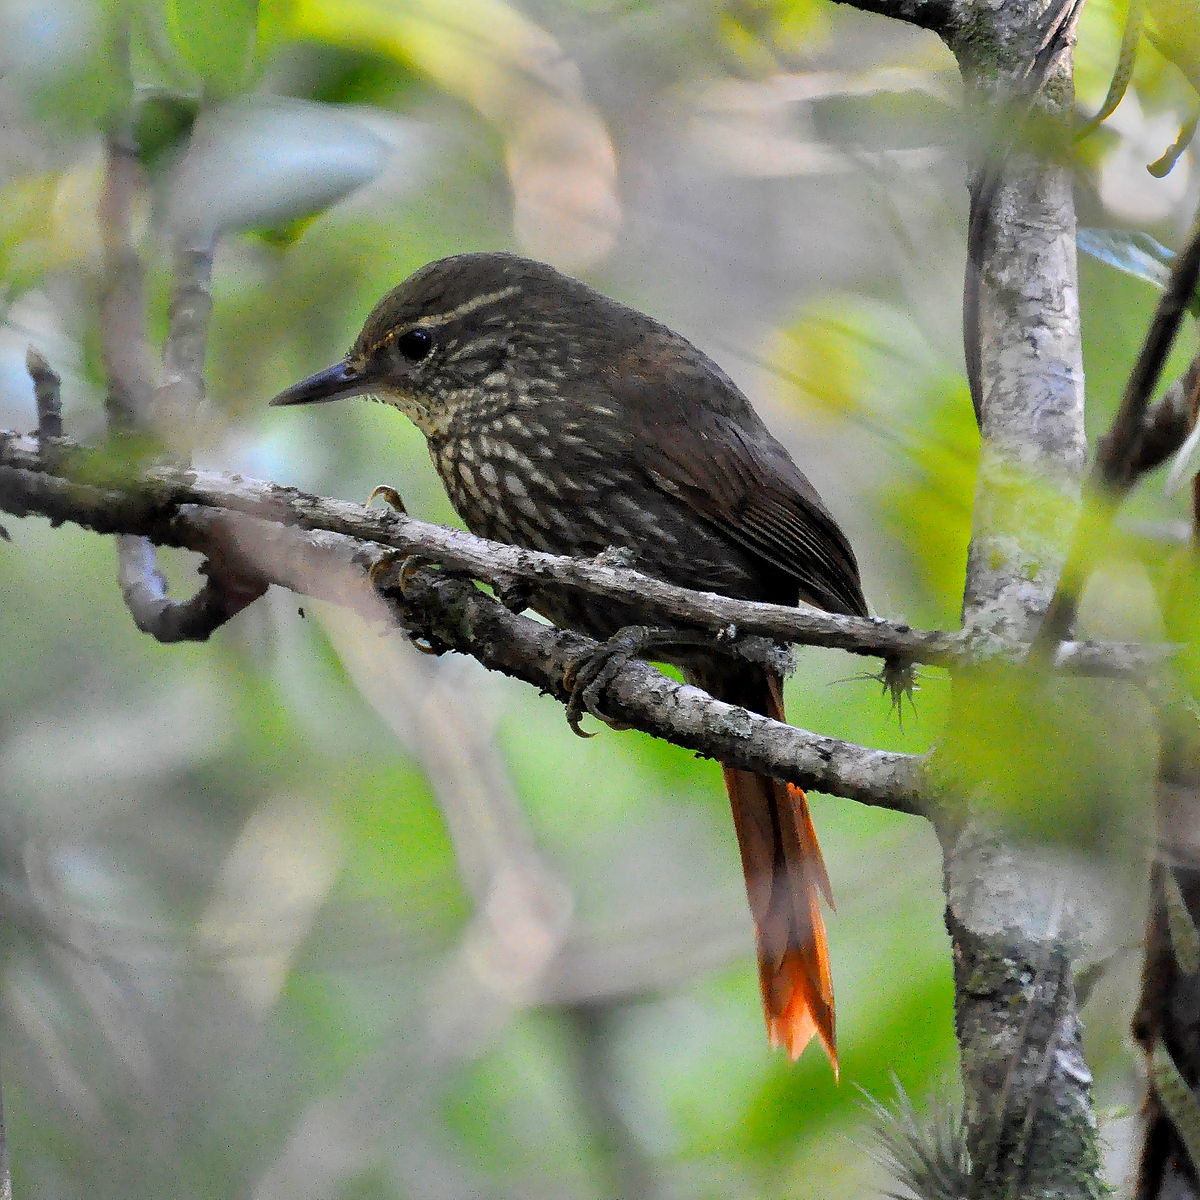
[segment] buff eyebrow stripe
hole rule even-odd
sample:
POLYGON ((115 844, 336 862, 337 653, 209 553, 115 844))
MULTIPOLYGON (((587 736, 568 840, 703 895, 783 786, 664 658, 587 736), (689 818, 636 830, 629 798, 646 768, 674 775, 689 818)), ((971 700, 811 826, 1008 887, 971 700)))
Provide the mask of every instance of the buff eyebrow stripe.
POLYGON ((497 303, 522 291, 519 285, 510 285, 499 290, 474 297, 448 311, 430 316, 424 316, 413 322, 391 329, 376 343, 369 348, 373 352, 414 328, 438 327, 491 304, 497 303))

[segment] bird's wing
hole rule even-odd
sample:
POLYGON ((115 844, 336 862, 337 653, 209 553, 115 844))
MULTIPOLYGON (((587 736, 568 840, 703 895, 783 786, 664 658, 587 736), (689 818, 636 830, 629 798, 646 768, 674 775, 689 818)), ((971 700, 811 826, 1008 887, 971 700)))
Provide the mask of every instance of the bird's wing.
POLYGON ((784 449, 753 416, 750 423, 726 412, 692 408, 687 420, 669 419, 647 419, 639 429, 635 453, 652 482, 664 492, 679 499, 731 539, 797 580, 802 598, 828 611, 867 616, 857 564, 850 544, 812 486, 784 449))

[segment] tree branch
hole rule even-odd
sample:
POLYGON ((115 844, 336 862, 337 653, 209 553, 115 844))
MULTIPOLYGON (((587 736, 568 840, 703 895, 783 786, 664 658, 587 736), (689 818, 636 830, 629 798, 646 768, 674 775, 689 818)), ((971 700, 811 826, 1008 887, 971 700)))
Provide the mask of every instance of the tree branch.
MULTIPOLYGON (((114 463, 110 455, 63 440, 44 446, 31 437, 0 431, 0 468, 8 468, 0 492, 0 507, 19 516, 37 515, 80 524, 101 533, 144 532, 156 529, 162 513, 182 504, 197 504, 235 511, 305 529, 337 532, 392 548, 499 587, 516 581, 582 590, 591 595, 652 607, 665 621, 717 632, 730 630, 791 643, 839 649, 866 656, 891 657, 945 667, 965 667, 1024 662, 1028 644, 1006 642, 982 632, 922 630, 880 618, 841 616, 816 609, 737 600, 677 587, 599 558, 584 560, 525 550, 424 522, 406 515, 311 495, 277 484, 171 466, 153 466, 140 472, 114 463)), ((1060 645, 1053 666, 1071 674, 1135 679, 1152 674, 1170 660, 1173 647, 1120 643, 1078 642, 1060 645)))
MULTIPOLYGON (((218 549, 231 575, 280 584, 296 592, 348 606, 377 621, 386 614, 365 574, 397 592, 392 613, 408 629, 566 701, 563 672, 597 649, 596 641, 513 613, 471 583, 436 570, 399 571, 405 556, 386 545, 323 529, 304 529, 280 520, 280 512, 299 511, 314 500, 288 489, 257 485, 272 492, 270 517, 167 498, 163 494, 74 481, 0 463, 0 507, 20 515, 41 514, 55 521, 72 520, 103 533, 133 534, 207 555, 218 549)), ((915 756, 874 750, 786 725, 713 699, 700 690, 674 682, 645 663, 633 660, 621 669, 604 693, 608 717, 734 766, 775 775, 805 787, 908 813, 923 812, 924 760, 915 756)), ((452 540, 469 535, 440 530, 452 540)), ((168 468, 157 468, 156 476, 172 475, 168 468)))
MULTIPOLYGON (((974 15, 948 37, 969 85, 980 129, 992 131, 973 177, 964 322, 968 364, 983 439, 963 608, 965 627, 1024 642, 1030 639, 1051 596, 1074 520, 1085 453, 1083 389, 1075 252, 1075 218, 1069 169, 1036 146, 1069 138, 1072 97, 1070 53, 1078 0, 1016 0, 1012 3, 973 6, 974 15), (1045 141, 1029 138, 1034 112, 1045 141)), ((1102 1192, 1090 1073, 1083 1055, 1071 970, 1086 906, 1054 853, 1036 845, 1018 844, 996 827, 986 787, 963 798, 951 823, 938 826, 943 843, 947 921, 954 948, 956 1006, 973 1200, 1093 1200, 1102 1192)))
MULTIPOLYGON (((101 342, 108 385, 107 411, 111 430, 124 434, 152 430, 177 451, 189 442, 196 411, 204 395, 203 366, 211 308, 210 283, 215 240, 177 244, 168 333, 164 347, 165 381, 155 390, 147 337, 144 271, 133 232, 134 206, 144 182, 133 126, 134 102, 128 29, 122 28, 112 49, 124 77, 123 111, 106 141, 105 177, 98 215, 103 240, 105 285, 100 315, 101 342)), ((154 544, 144 538, 118 537, 118 580, 125 603, 139 629, 160 641, 203 640, 262 594, 266 586, 253 579, 232 578, 225 569, 218 545, 205 565, 206 582, 192 599, 182 602, 169 599, 166 580, 159 570, 154 544)), ((35 374, 40 413, 46 406, 45 393, 53 393, 57 410, 57 378, 47 381, 43 372, 41 385, 35 374)), ((39 363, 30 363, 31 375, 39 363)))

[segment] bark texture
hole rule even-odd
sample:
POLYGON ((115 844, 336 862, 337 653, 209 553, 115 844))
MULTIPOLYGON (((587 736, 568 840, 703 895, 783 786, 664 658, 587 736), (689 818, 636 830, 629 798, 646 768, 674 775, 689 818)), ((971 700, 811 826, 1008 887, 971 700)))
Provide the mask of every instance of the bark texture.
MULTIPOLYGON (((1025 643, 1033 637, 1054 592, 1075 522, 1086 449, 1072 189, 1068 169, 1031 149, 1024 131, 1054 129, 1071 118, 1071 57, 1076 5, 1040 0, 982 7, 950 38, 976 106, 978 129, 991 132, 981 144, 973 181, 965 312, 968 356, 982 434, 982 455, 963 606, 964 626, 1025 643)), ((995 827, 986 790, 963 797, 957 820, 941 823, 947 911, 956 975, 956 1010, 974 1200, 1093 1198, 1103 1193, 1090 1074, 1083 1056, 1072 976, 1084 904, 1069 873, 1053 854, 1037 846, 1014 844, 995 827)))

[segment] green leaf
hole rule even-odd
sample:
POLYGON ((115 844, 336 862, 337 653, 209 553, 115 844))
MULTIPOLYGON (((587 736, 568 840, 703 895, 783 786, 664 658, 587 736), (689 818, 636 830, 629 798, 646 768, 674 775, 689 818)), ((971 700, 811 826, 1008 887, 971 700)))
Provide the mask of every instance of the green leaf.
POLYGON ((1147 5, 1148 33, 1156 48, 1180 70, 1196 90, 1200 93, 1200 4, 1195 0, 1149 0, 1147 5))
POLYGON ((168 0, 168 26, 173 44, 186 65, 199 76, 209 94, 218 98, 228 97, 243 89, 253 69, 258 16, 258 0, 168 0))

